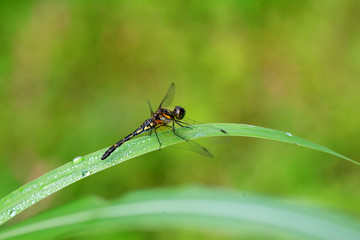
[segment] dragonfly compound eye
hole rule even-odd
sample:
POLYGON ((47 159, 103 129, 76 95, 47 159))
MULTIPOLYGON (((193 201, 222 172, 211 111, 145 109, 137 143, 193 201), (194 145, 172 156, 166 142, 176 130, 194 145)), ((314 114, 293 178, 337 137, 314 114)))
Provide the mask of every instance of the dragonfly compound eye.
POLYGON ((186 112, 185 109, 179 106, 176 106, 174 110, 175 112, 175 118, 179 120, 183 119, 185 115, 186 112))

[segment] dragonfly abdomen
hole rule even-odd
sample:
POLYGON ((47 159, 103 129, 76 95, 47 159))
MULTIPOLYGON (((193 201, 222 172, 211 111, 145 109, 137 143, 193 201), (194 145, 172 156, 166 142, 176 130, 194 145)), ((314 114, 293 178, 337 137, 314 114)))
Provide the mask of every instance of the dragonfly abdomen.
POLYGON ((147 119, 141 126, 132 133, 127 136, 112 146, 105 152, 101 158, 101 160, 103 160, 107 158, 111 153, 115 151, 115 149, 119 147, 124 143, 128 141, 134 137, 135 136, 147 131, 151 130, 155 127, 156 123, 151 119, 147 119))

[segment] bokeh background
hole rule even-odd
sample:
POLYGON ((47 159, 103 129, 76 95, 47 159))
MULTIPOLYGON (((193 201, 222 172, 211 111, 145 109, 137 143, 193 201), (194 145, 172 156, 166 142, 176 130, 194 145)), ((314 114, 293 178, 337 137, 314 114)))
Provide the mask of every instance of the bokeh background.
MULTIPOLYGON (((235 0, 223 1, 140 1, 135 0, 112 1, 24 1, 1 0, 0 8, 0 197, 3 197, 20 186, 76 157, 107 147, 137 128, 149 115, 147 99, 155 106, 160 102, 171 82, 175 82, 177 89, 174 104, 185 107, 190 118, 203 122, 227 122, 253 124, 287 132, 328 147, 353 159, 359 160, 360 113, 359 109, 360 97, 360 2, 356 0, 326 1, 264 1, 235 0)), ((315 151, 277 142, 246 138, 233 138, 223 144, 207 144, 216 158, 209 159, 190 152, 166 149, 141 156, 80 181, 42 201, 15 218, 12 222, 17 222, 50 208, 90 195, 97 195, 110 199, 138 189, 196 184, 275 196, 304 204, 317 205, 343 212, 360 218, 359 168, 341 159, 315 151)), ((109 239, 118 237, 166 239, 176 236, 180 239, 211 237, 184 231, 166 230, 150 232, 126 232, 109 235, 109 239)))

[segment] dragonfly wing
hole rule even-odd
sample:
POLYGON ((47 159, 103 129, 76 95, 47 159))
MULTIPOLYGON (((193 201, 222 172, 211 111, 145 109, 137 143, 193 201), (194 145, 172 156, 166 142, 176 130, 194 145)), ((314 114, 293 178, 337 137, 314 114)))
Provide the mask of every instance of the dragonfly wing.
POLYGON ((150 111, 151 115, 155 114, 154 113, 153 111, 149 100, 147 100, 150 111))
MULTIPOLYGON (((192 125, 198 125, 205 124, 205 123, 200 122, 187 118, 186 119, 178 120, 176 120, 176 123, 181 126, 186 126, 191 128, 192 125)), ((210 124, 206 124, 207 125, 207 128, 218 131, 223 132, 221 133, 226 134, 228 133, 224 130, 220 128, 214 126, 210 124)))
MULTIPOLYGON (((170 147, 183 150, 191 151, 207 157, 213 157, 213 155, 204 147, 200 144, 192 140, 185 138, 184 136, 177 132, 175 135, 179 138, 183 140, 183 141, 174 145, 171 145, 170 147)), ((165 134, 169 134, 173 135, 174 134, 172 130, 162 133, 165 134)))
POLYGON ((175 90, 175 85, 176 84, 172 83, 171 84, 167 92, 167 93, 162 101, 159 106, 159 108, 162 107, 166 107, 170 105, 174 96, 175 90))
POLYGON ((183 150, 191 151, 207 157, 213 157, 212 153, 204 147, 198 143, 194 141, 190 140, 186 140, 186 141, 179 143, 175 145, 171 146, 172 147, 183 150))

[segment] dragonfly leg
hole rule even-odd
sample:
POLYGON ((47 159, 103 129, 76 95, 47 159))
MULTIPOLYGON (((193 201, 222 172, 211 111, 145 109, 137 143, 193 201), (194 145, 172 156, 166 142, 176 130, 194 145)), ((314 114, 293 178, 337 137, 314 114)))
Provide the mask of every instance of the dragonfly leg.
POLYGON ((179 126, 191 129, 193 129, 189 126, 190 124, 177 120, 176 122, 179 126), (181 124, 183 124, 187 125, 185 126, 181 124))
MULTIPOLYGON (((172 123, 172 129, 174 134, 182 139, 186 141, 187 141, 189 140, 181 136, 175 132, 175 128, 174 121, 172 123)), ((178 122, 177 124, 179 124, 181 126, 178 122)), ((186 125, 185 127, 187 127, 186 125)))
POLYGON ((159 151, 161 148, 161 142, 156 131, 156 129, 159 127, 155 127, 154 130, 156 136, 159 143, 159 151))

